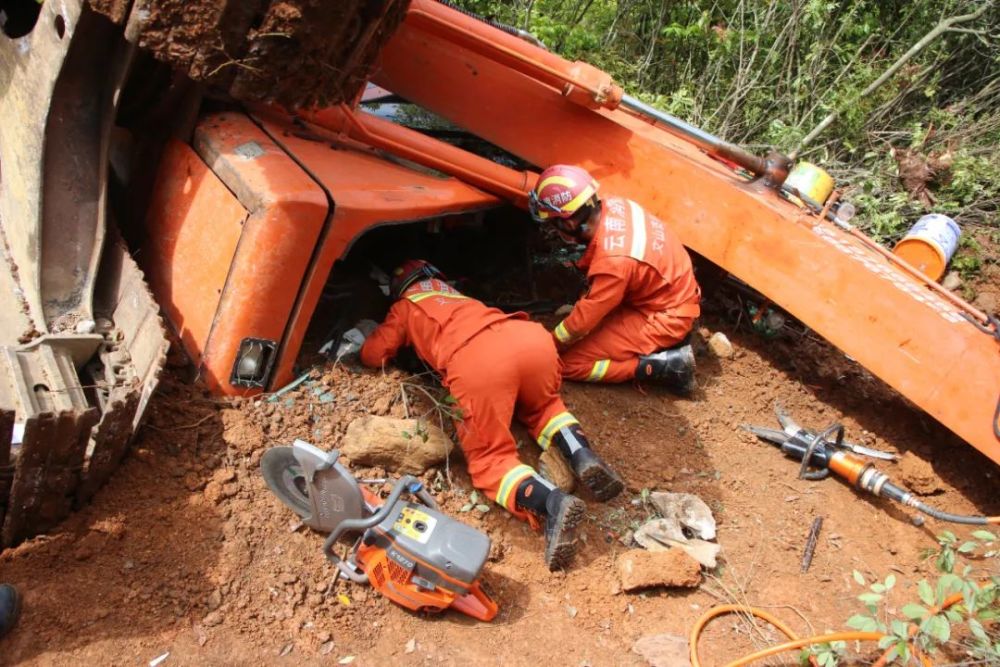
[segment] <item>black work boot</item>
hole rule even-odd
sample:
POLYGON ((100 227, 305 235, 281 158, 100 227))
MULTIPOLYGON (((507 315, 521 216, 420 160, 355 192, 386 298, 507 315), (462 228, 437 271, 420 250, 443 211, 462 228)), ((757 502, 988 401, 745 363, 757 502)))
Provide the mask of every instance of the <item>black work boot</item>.
POLYGON ((570 464, 577 478, 584 483, 596 499, 603 502, 611 499, 618 495, 624 488, 623 482, 607 463, 602 460, 591 447, 579 424, 572 424, 557 431, 552 440, 570 464))
POLYGON ((652 354, 640 357, 636 372, 636 379, 655 381, 682 395, 688 395, 693 392, 696 386, 695 373, 695 358, 691 344, 684 344, 673 348, 659 351, 652 354))
POLYGON ((517 490, 516 502, 518 507, 531 512, 545 521, 544 530, 546 544, 544 557, 546 564, 551 571, 565 568, 571 562, 576 550, 576 528, 584 516, 586 507, 582 500, 559 490, 538 476, 533 476, 522 481, 517 490))
POLYGON ((20 614, 21 604, 21 599, 15 588, 8 584, 0 584, 0 638, 4 637, 13 629, 16 624, 20 614))
POLYGON ((545 538, 546 538, 545 561, 550 571, 567 568, 576 553, 576 528, 584 516, 586 507, 582 500, 554 488, 549 494, 546 503, 545 538))

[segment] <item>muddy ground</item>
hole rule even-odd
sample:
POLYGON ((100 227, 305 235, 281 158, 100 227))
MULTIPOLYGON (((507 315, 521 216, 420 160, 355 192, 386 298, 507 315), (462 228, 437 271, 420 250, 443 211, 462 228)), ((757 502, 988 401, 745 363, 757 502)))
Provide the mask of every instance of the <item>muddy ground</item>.
MULTIPOLYGON (((352 418, 369 413, 402 415, 398 372, 354 374, 341 368, 318 370, 310 383, 272 403, 219 401, 173 377, 166 381, 126 463, 89 506, 51 533, 0 555, 0 579, 18 584, 26 598, 21 626, 0 645, 0 664, 145 664, 169 651, 165 665, 251 664, 396 664, 492 665, 503 664, 616 665, 647 664, 630 649, 638 638, 659 633, 686 635, 694 620, 710 606, 734 600, 764 606, 801 634, 844 628, 845 619, 860 610, 852 569, 873 577, 898 576, 890 608, 916 599, 915 583, 934 569, 926 554, 942 524, 913 527, 902 510, 862 497, 835 479, 814 483, 796 479, 797 466, 739 428, 744 423, 771 424, 776 400, 803 424, 819 427, 841 419, 854 439, 903 454, 903 463, 881 465, 898 480, 918 486, 936 506, 958 513, 1000 513, 996 466, 897 398, 844 357, 809 339, 769 341, 708 317, 707 326, 729 332, 737 350, 734 359, 699 358, 699 393, 691 400, 678 399, 654 387, 567 385, 564 396, 600 451, 624 474, 629 491, 608 505, 590 503, 581 556, 567 573, 549 574, 541 562, 542 538, 498 509, 458 513, 471 491, 460 455, 449 462, 450 488, 440 474, 426 477, 448 510, 488 532, 495 544, 484 580, 501 605, 496 621, 483 624, 453 613, 429 618, 410 614, 361 586, 331 583, 333 572, 321 554, 322 536, 296 527, 294 518, 267 490, 257 468, 264 449, 302 437, 332 448, 352 418), (705 498, 717 515, 723 561, 697 591, 614 592, 614 560, 630 527, 649 513, 639 500, 643 488, 690 492, 705 498), (811 570, 801 575, 799 563, 810 524, 817 515, 826 519, 811 570)), ((700 644, 710 666, 780 639, 777 633, 730 616, 711 625, 700 644)), ((534 445, 522 434, 524 457, 534 460, 534 445)))

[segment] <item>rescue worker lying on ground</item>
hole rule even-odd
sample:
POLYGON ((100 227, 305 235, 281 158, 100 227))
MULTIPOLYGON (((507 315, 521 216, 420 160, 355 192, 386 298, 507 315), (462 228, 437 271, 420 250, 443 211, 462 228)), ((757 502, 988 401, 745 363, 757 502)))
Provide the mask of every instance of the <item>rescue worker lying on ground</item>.
POLYGON ((515 412, 544 450, 554 443, 572 466, 575 473, 598 500, 608 500, 623 490, 622 480, 592 450, 577 421, 559 397, 561 383, 558 354, 549 333, 522 313, 510 315, 463 295, 446 283, 440 271, 423 260, 409 260, 394 272, 389 291, 395 301, 384 322, 369 335, 360 350, 361 362, 370 367, 381 367, 404 346, 412 346, 421 359, 441 374, 444 384, 455 398, 461 415, 455 425, 474 486, 516 516, 537 525, 544 520, 546 545, 545 560, 551 570, 566 567, 576 551, 575 530, 585 511, 585 504, 574 496, 563 493, 519 460, 510 425, 515 412))
POLYGON ((552 223, 566 242, 588 244, 585 253, 576 266, 587 272, 589 286, 587 294, 577 301, 569 315, 555 327, 553 334, 559 344, 564 377, 573 380, 616 383, 634 379, 654 379, 685 395, 695 388, 695 364, 693 352, 686 339, 700 313, 700 289, 694 277, 691 259, 673 231, 635 202, 619 197, 597 198, 598 184, 583 168, 558 164, 543 171, 529 198, 530 213, 536 221, 552 223))

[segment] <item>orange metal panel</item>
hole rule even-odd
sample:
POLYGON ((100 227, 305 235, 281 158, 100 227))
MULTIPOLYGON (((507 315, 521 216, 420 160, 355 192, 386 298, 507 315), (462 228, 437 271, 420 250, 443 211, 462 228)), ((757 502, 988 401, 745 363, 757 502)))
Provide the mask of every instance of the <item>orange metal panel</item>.
MULTIPOLYGON (((206 383, 215 390, 230 394, 245 394, 253 391, 228 383, 240 342, 247 338, 258 338, 281 342, 294 304, 328 213, 328 201, 324 192, 298 165, 244 114, 222 113, 206 117, 195 131, 195 149, 250 212, 231 263, 227 265, 228 277, 220 299, 214 325, 202 359, 201 370, 206 383)), ((214 220, 217 211, 200 210, 187 213, 214 220)))
POLYGON ((154 294, 195 365, 200 365, 247 212, 236 198, 187 145, 172 140, 165 149, 147 216, 147 238, 139 256, 154 294))
MULTIPOLYGON (((962 317, 963 308, 927 288, 859 239, 805 213, 758 184, 747 183, 679 138, 621 111, 593 110, 574 103, 556 88, 509 69, 466 38, 454 41, 409 19, 385 48, 375 82, 539 166, 568 161, 589 168, 602 183, 603 191, 633 198, 675 227, 685 244, 764 293, 994 460, 1000 463, 1000 444, 992 431, 993 413, 1000 390, 1000 346, 962 317)), ((481 23, 469 29, 481 32, 489 41, 532 55, 542 51, 481 23)), ((452 11, 417 0, 413 7, 442 12, 452 11)), ((455 23, 466 25, 469 19, 453 12, 455 23)))
POLYGON ((368 229, 376 225, 415 221, 495 206, 500 200, 454 178, 431 173, 424 169, 389 158, 367 147, 356 147, 319 127, 311 127, 305 132, 291 124, 287 116, 274 111, 262 116, 262 124, 272 138, 299 161, 329 194, 334 202, 334 213, 308 273, 299 299, 291 315, 288 333, 281 351, 274 383, 276 387, 292 378, 292 368, 324 284, 335 261, 345 254, 351 242, 368 229))

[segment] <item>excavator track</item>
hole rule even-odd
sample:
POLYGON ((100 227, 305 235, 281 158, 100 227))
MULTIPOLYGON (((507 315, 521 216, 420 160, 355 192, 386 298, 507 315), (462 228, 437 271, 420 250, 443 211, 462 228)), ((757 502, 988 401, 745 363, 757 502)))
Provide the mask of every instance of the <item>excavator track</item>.
POLYGON ((158 308, 139 269, 120 242, 106 247, 94 301, 98 333, 73 338, 44 336, 26 345, 0 347, 0 404, 8 408, 0 412, 0 545, 9 547, 55 526, 75 508, 89 500, 117 469, 144 414, 164 366, 169 345, 158 308))

